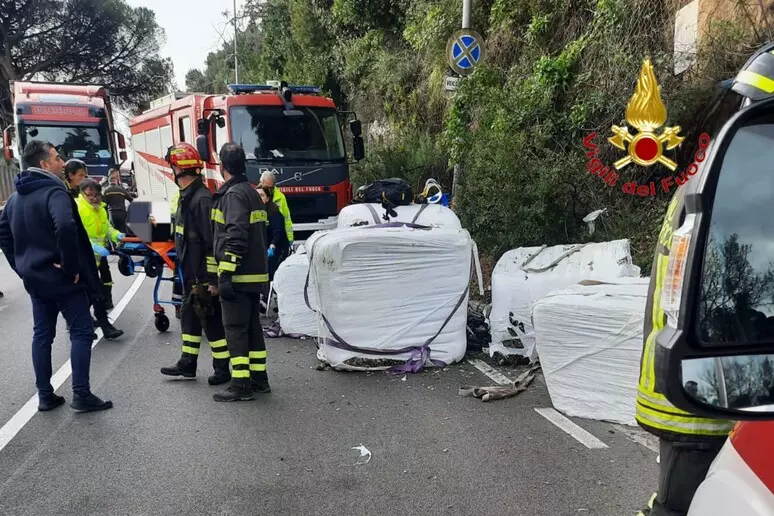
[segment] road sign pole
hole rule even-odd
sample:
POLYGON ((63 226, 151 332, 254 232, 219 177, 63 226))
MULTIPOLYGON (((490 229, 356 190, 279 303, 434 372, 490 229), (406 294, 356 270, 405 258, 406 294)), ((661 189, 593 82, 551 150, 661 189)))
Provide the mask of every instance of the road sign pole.
MULTIPOLYGON (((462 29, 469 29, 471 26, 471 22, 472 0, 463 0, 462 15, 462 29)), ((453 180, 451 200, 453 202, 455 201, 455 197, 458 190, 459 183, 463 172, 461 163, 455 163, 453 171, 453 180)), ((454 206, 456 206, 455 202, 454 206)))

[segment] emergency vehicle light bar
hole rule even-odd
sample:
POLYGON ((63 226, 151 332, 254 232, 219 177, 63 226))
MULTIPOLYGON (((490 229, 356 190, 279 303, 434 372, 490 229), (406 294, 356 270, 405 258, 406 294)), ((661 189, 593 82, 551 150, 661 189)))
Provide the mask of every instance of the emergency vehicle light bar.
MULTIPOLYGON (((272 84, 263 85, 249 84, 234 84, 228 85, 228 90, 233 94, 247 94, 257 92, 270 92, 279 91, 279 86, 276 81, 272 81, 272 84)), ((319 94, 321 90, 318 86, 287 85, 293 94, 319 94)))

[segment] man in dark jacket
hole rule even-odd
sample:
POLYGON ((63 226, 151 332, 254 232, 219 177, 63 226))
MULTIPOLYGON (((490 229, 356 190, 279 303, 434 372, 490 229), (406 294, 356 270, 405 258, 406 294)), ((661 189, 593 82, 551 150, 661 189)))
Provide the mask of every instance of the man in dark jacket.
POLYGON ((261 291, 268 281, 267 266, 267 254, 265 238, 266 211, 259 195, 246 178, 246 157, 242 148, 234 143, 226 143, 220 151, 221 168, 226 182, 213 197, 212 219, 214 223, 214 250, 219 278, 218 286, 223 312, 223 318, 232 365, 231 382, 226 391, 213 395, 217 402, 252 400, 254 392, 269 393, 270 389, 266 371, 266 361, 267 355, 259 316, 261 291))
POLYGON ((112 402, 101 400, 90 391, 89 378, 93 325, 89 309, 89 288, 98 283, 96 265, 88 238, 77 216, 77 210, 64 182, 64 163, 56 150, 50 143, 33 140, 24 148, 23 161, 28 168, 16 177, 15 184, 16 192, 11 196, 0 217, 0 245, 12 268, 22 279, 32 301, 34 326, 33 339, 33 361, 39 398, 39 411, 51 410, 63 404, 64 398, 55 394, 51 384, 52 366, 51 350, 55 334, 57 317, 61 311, 70 327, 73 399, 71 407, 79 411, 95 411, 112 408, 112 402))
POLYGON ((229 354, 223 323, 220 303, 217 297, 217 266, 213 254, 213 235, 210 221, 212 206, 212 194, 203 183, 201 172, 204 165, 196 149, 188 143, 179 143, 168 149, 167 160, 175 175, 175 180, 180 189, 180 193, 175 216, 175 243, 178 266, 182 269, 183 285, 183 306, 181 312, 182 340, 182 356, 174 366, 161 368, 161 373, 168 376, 195 378, 203 328, 210 345, 213 362, 214 374, 208 378, 209 385, 220 385, 230 381, 229 354))
POLYGON ((118 169, 111 169, 109 176, 110 185, 105 188, 103 192, 103 197, 107 205, 111 223, 114 228, 123 233, 127 233, 127 215, 126 202, 132 203, 136 196, 132 194, 121 185, 120 173, 118 169))

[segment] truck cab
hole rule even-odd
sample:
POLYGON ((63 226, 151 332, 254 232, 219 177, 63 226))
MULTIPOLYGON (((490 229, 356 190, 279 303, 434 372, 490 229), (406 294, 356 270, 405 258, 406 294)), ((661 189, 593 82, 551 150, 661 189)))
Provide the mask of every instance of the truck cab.
POLYGON ((4 151, 7 159, 19 158, 26 144, 33 139, 43 140, 52 143, 64 159, 77 158, 86 163, 90 175, 104 178, 110 169, 118 166, 126 160, 125 139, 114 127, 108 91, 103 86, 23 82, 16 82, 12 85, 14 113, 14 123, 4 130, 4 151))

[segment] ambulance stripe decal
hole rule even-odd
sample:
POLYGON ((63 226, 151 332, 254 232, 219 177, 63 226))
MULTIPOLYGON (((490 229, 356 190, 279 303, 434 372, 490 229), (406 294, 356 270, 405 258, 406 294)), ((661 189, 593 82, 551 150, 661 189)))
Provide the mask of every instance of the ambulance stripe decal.
POLYGON ((772 458, 774 454, 774 421, 762 421, 760 422, 741 422, 734 429, 730 435, 730 439, 737 452, 749 467, 772 493, 774 493, 774 462, 772 458))

